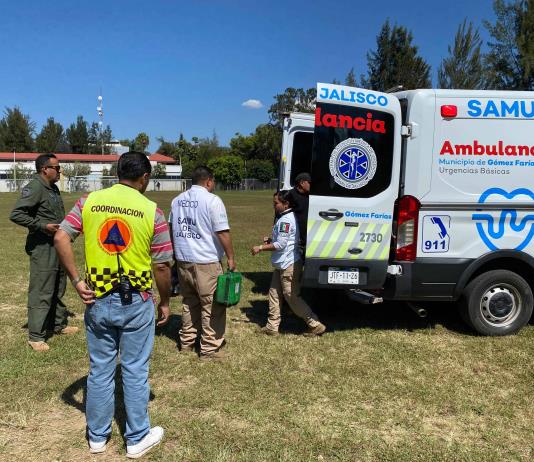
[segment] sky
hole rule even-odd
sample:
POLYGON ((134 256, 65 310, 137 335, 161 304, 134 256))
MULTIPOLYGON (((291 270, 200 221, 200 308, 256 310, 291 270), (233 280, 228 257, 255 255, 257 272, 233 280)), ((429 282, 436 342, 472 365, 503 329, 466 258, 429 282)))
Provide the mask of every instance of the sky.
POLYGON ((358 75, 366 72, 366 53, 376 47, 376 36, 386 19, 411 30, 422 57, 431 65, 434 84, 437 80, 437 70, 460 23, 466 18, 478 26, 485 43, 489 37, 481 22, 494 20, 491 0, 432 2, 420 0, 338 1, 300 0, 296 1, 206 0, 173 1, 169 0, 94 0, 87 2, 72 0, 0 0, 0 109, 17 106, 34 121, 38 132, 49 116, 67 127, 80 114, 89 122, 97 120, 97 97, 102 90, 105 125, 109 124, 116 139, 133 138, 140 132, 146 132, 151 139, 150 150, 158 149, 157 136, 174 142, 182 132, 186 139, 216 135, 223 146, 237 133, 250 134, 260 124, 269 120, 267 111, 275 96, 291 86, 309 88, 320 82, 342 81, 352 67, 358 75))

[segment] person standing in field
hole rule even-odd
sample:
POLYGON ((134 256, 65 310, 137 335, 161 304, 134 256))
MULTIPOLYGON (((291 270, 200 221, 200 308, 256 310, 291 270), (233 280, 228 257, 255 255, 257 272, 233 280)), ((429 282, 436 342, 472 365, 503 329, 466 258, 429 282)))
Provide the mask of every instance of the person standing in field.
POLYGON ((149 361, 153 346, 155 330, 155 313, 152 286, 154 278, 160 295, 158 326, 167 324, 170 314, 169 302, 170 288, 170 263, 172 259, 172 247, 167 223, 162 211, 143 195, 149 183, 152 166, 144 153, 128 152, 119 157, 117 169, 119 183, 109 188, 94 192, 81 198, 65 218, 55 236, 55 244, 61 261, 82 301, 86 304, 85 319, 90 366, 87 382, 86 415, 90 453, 104 453, 112 430, 111 424, 115 409, 114 398, 116 361, 120 357, 126 416, 126 432, 127 458, 139 458, 162 440, 164 431, 161 427, 150 427, 148 404, 150 391, 148 381, 149 361), (85 237, 85 280, 81 278, 76 267, 71 242, 83 232, 85 237))
POLYGON ((180 289, 183 296, 182 326, 179 333, 182 352, 194 352, 197 338, 200 337, 200 360, 221 360, 225 356, 222 349, 225 344, 226 306, 217 303, 214 299, 218 276, 223 273, 221 260, 226 253, 229 271, 235 271, 236 265, 226 210, 222 200, 212 193, 215 187, 215 180, 212 170, 202 165, 193 171, 191 189, 179 195, 172 201, 170 219, 180 289))
POLYGON ((28 229, 25 249, 30 258, 30 276, 28 294, 28 320, 29 344, 33 350, 40 352, 49 350, 49 346, 46 342, 47 331, 52 331, 56 334, 73 334, 79 331, 78 327, 67 325, 67 310, 62 300, 66 287, 66 277, 53 245, 54 235, 65 215, 64 204, 56 184, 59 180, 61 168, 57 157, 51 153, 38 155, 35 162, 36 175, 22 190, 20 197, 10 215, 11 221, 28 229))
POLYGON ((273 199, 273 206, 278 217, 274 225, 271 238, 261 245, 255 246, 251 249, 252 256, 264 251, 272 252, 271 261, 274 268, 268 297, 269 303, 268 323, 260 330, 264 334, 278 336, 281 319, 281 304, 284 298, 294 313, 305 321, 308 327, 304 335, 309 336, 315 336, 323 334, 327 328, 320 322, 317 316, 300 296, 300 280, 302 269, 301 253, 298 244, 299 240, 298 227, 296 222, 295 215, 290 207, 290 191, 281 191, 274 194, 273 199))

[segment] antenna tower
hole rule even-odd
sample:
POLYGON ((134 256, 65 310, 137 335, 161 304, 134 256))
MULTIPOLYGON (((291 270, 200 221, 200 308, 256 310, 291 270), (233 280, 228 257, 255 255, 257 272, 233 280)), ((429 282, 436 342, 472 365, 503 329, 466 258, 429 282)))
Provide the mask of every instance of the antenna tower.
POLYGON ((98 102, 97 111, 99 118, 98 124, 100 133, 101 147, 102 151, 102 155, 104 155, 104 150, 103 129, 103 103, 102 90, 100 87, 100 93, 97 99, 98 102))

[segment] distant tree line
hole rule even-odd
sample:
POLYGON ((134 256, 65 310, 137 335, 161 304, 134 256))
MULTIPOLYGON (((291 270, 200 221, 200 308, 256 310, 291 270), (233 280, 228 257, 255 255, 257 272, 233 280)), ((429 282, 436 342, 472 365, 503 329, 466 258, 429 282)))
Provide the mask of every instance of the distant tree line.
MULTIPOLYGON (((112 131, 109 125, 101 129, 97 122, 88 123, 81 115, 77 117, 76 122, 69 125, 66 129, 52 117, 48 118, 40 132, 36 134, 36 124, 31 120, 29 115, 23 113, 19 107, 5 108, 3 116, 0 120, 0 151, 33 152, 47 153, 45 152, 87 154, 99 154, 103 152, 107 154, 111 152, 110 144, 113 140, 112 131)), ((149 143, 149 136, 140 132, 134 140, 121 140, 120 144, 145 153, 149 143)))
MULTIPOLYGON (((534 90, 534 0, 493 0, 495 22, 483 21, 491 39, 484 49, 479 30, 466 18, 459 24, 453 42, 448 48, 448 55, 444 57, 437 71, 437 88, 517 90, 534 90)), ((228 185, 239 183, 244 176, 267 181, 277 174, 281 146, 283 117, 290 112, 314 112, 317 88, 290 88, 274 96, 274 101, 268 110, 269 121, 260 125, 249 136, 238 133, 230 140, 228 147, 220 146, 216 133, 206 138, 193 137, 188 142, 181 133, 177 141, 170 141, 158 137, 159 147, 156 152, 173 157, 182 165, 182 177, 189 178, 194 167, 203 163, 213 167, 219 181, 228 185)), ((386 19, 376 38, 376 48, 367 52, 367 71, 358 78, 352 66, 342 82, 334 78, 333 83, 384 91, 400 86, 406 89, 431 88, 431 67, 420 54, 411 31, 386 19)), ((35 124, 17 108, 7 108, 0 122, 0 150, 72 152, 81 153, 99 152, 111 139, 111 128, 100 131, 97 123, 87 124, 80 115, 66 130, 51 117, 36 136, 35 124)), ((145 152, 149 144, 148 136, 141 132, 134 140, 121 140, 124 145, 145 152)))

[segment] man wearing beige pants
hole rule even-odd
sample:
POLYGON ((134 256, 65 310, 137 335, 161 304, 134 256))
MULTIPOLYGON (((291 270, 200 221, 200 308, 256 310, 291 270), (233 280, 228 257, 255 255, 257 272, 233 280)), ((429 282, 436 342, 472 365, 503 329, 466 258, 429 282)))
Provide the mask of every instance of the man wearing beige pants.
POLYGON ((221 359, 225 356, 221 350, 225 343, 226 307, 214 301, 214 296, 218 276, 223 273, 221 262, 223 255, 227 256, 229 270, 234 271, 236 267, 226 211, 222 200, 212 193, 216 184, 213 173, 208 167, 197 167, 193 172, 191 189, 181 194, 173 200, 169 222, 172 228, 172 236, 181 292, 183 297, 182 327, 179 332, 182 351, 195 351, 195 343, 200 337, 200 359, 221 359))

